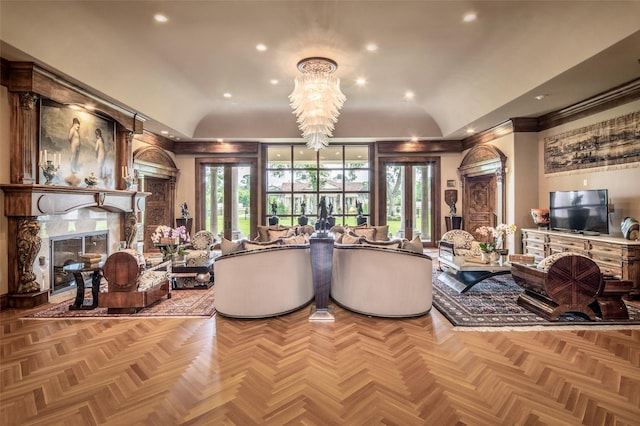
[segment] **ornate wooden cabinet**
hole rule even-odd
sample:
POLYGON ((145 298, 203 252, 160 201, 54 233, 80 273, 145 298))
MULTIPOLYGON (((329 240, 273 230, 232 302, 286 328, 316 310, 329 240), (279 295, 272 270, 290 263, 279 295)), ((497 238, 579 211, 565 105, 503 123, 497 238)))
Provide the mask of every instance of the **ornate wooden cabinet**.
POLYGON ((630 298, 640 298, 640 241, 632 241, 621 238, 602 236, 590 236, 578 234, 570 234, 562 232, 536 229, 522 229, 523 237, 523 253, 534 256, 537 262, 547 256, 555 253, 568 251, 582 254, 591 258, 600 268, 602 273, 619 279, 630 280, 635 283, 630 294, 630 298))

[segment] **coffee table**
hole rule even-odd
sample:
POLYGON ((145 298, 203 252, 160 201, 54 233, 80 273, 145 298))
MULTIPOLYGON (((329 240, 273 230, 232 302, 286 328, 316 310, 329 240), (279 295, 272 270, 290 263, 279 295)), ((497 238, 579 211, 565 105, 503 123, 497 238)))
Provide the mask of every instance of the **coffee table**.
POLYGON ((470 290, 476 284, 489 277, 511 273, 511 266, 509 263, 499 264, 484 264, 471 261, 462 256, 452 256, 451 258, 441 257, 439 260, 441 264, 447 266, 446 270, 438 276, 439 280, 460 293, 464 293, 470 290))

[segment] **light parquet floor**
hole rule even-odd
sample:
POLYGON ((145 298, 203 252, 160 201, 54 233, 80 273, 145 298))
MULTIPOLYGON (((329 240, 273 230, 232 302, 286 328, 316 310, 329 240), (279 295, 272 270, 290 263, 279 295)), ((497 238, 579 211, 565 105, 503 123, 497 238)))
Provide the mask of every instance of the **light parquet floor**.
POLYGON ((279 425, 292 424, 321 425, 640 425, 640 330, 509 332, 457 332, 437 310, 420 318, 400 320, 377 319, 355 314, 336 307, 336 322, 308 322, 308 308, 282 317, 264 320, 238 321, 218 316, 210 319, 24 320, 14 311, 1 312, 0 425, 279 425))

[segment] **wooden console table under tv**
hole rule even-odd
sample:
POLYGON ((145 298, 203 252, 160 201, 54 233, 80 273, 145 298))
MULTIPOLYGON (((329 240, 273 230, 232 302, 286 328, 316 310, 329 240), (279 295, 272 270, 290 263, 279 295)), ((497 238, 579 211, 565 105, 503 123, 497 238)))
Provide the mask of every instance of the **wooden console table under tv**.
POLYGON ((523 254, 534 256, 536 263, 551 254, 568 251, 585 255, 591 258, 600 268, 605 277, 633 281, 633 288, 627 297, 631 299, 640 299, 640 241, 627 240, 621 237, 599 236, 547 230, 543 229, 522 229, 523 239, 523 254))

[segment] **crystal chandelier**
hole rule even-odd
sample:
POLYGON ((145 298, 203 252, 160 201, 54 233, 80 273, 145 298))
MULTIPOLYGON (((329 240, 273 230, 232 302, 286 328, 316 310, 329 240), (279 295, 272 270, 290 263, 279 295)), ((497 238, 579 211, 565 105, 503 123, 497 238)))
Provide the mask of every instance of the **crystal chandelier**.
POLYGON ((301 60, 296 66, 303 74, 296 78, 293 92, 289 95, 290 103, 303 136, 307 141, 307 148, 317 150, 327 147, 339 115, 339 111, 346 99, 344 95, 340 90, 340 80, 331 74, 337 69, 337 63, 331 59, 319 57, 312 57, 301 60))

